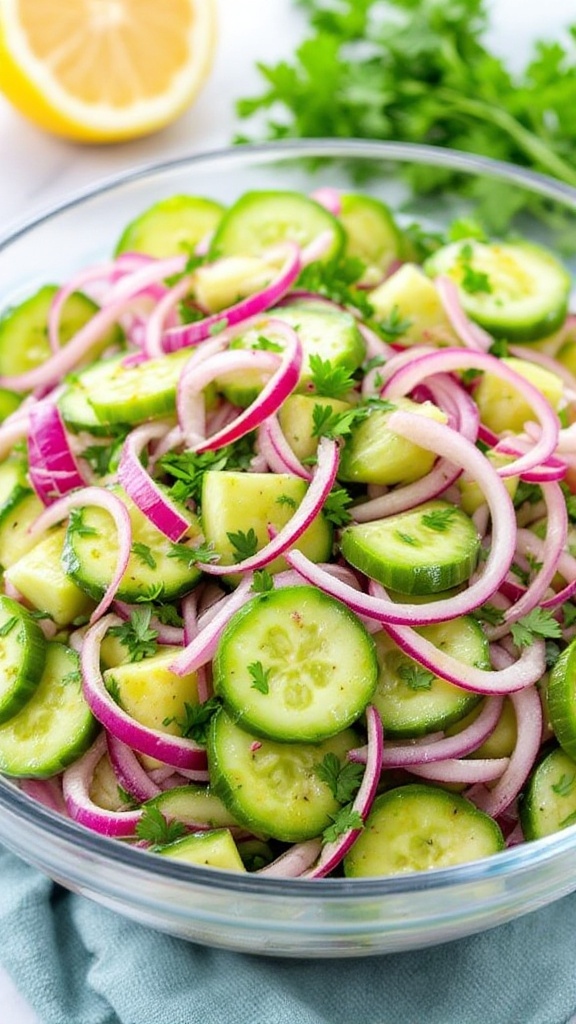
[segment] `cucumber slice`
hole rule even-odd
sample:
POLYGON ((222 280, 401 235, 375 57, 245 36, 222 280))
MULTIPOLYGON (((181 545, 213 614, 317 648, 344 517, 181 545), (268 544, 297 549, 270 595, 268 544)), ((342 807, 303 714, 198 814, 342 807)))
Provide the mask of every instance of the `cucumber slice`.
MULTIPOLYGON (((518 390, 508 382, 494 374, 484 373, 474 391, 474 400, 478 408, 482 422, 490 429, 499 434, 506 430, 517 433, 522 433, 526 422, 534 418, 533 409, 518 390)), ((564 392, 564 383, 558 375, 545 368, 525 360, 514 357, 506 357, 501 361, 535 386, 545 397, 553 409, 557 410, 563 400, 564 392)))
POLYGON ((17 393, 5 388, 0 388, 0 422, 2 422, 18 408, 22 401, 23 395, 17 393))
POLYGON ((408 511, 373 522, 345 527, 341 539, 341 552, 347 561, 368 576, 401 593, 430 594, 445 591, 466 581, 475 569, 480 552, 480 540, 473 522, 459 508, 441 500, 434 500, 408 511))
POLYGON ((283 241, 290 240, 303 247, 326 231, 331 233, 332 241, 321 261, 326 261, 336 257, 342 252, 345 242, 345 234, 341 224, 319 203, 299 193, 290 191, 251 191, 243 194, 224 215, 213 237, 209 254, 210 259, 231 255, 260 255, 267 249, 283 241))
MULTIPOLYGON (((48 317, 53 298, 59 289, 57 285, 45 285, 40 290, 17 306, 8 308, 0 318, 0 374, 9 376, 26 372, 42 364, 51 354, 48 338, 48 317)), ((75 292, 68 299, 63 307, 59 332, 62 345, 66 343, 94 316, 99 307, 83 293, 75 292)), ((92 355, 112 345, 122 343, 123 334, 119 327, 112 327, 94 344, 92 355)))
POLYGON ((77 433, 85 430, 96 436, 109 436, 110 426, 102 422, 96 413, 91 399, 103 389, 107 388, 109 380, 120 370, 124 355, 96 363, 76 375, 72 375, 67 378, 67 387, 58 399, 58 407, 67 427, 77 433))
POLYGON ((181 723, 187 720, 186 705, 198 705, 197 678, 196 672, 177 677, 169 668, 180 648, 162 646, 159 652, 140 661, 126 663, 104 671, 104 683, 116 702, 134 719, 149 728, 176 735, 182 735, 181 723))
MULTIPOLYGON (((101 423, 113 424, 122 423, 135 424, 151 419, 175 414, 177 385, 183 367, 190 357, 188 349, 162 357, 132 366, 122 366, 122 359, 109 365, 108 375, 99 379, 99 388, 91 391, 88 399, 101 423)), ((89 383, 92 389, 94 384, 93 378, 89 383)))
POLYGON ((0 595, 0 723, 4 723, 18 713, 31 698, 40 682, 46 659, 46 643, 42 630, 26 609, 16 601, 0 595))
POLYGON ((215 229, 221 219, 225 209, 222 205, 212 200, 201 197, 186 195, 176 195, 159 201, 141 214, 127 225, 118 242, 115 251, 116 255, 125 252, 142 252, 157 258, 169 257, 183 253, 191 254, 202 239, 215 229))
POLYGON ((419 267, 411 263, 405 263, 379 286, 370 292, 368 296, 374 311, 376 321, 393 325, 395 339, 403 346, 431 343, 438 344, 458 343, 443 307, 437 290, 432 282, 419 267))
MULTIPOLYGON (((310 365, 310 357, 314 355, 329 361, 335 367, 342 367, 352 374, 365 359, 366 345, 353 316, 345 312, 332 310, 310 301, 298 301, 277 309, 277 316, 297 332, 303 348, 303 362, 298 385, 299 390, 308 390, 313 377, 310 365)), ((246 371, 242 374, 222 375, 217 379, 217 387, 231 403, 244 408, 254 400, 269 376, 255 371, 246 371)), ((250 349, 261 347, 263 330, 252 329, 234 340, 231 347, 250 349)))
POLYGON ((192 864, 207 866, 213 868, 245 873, 246 869, 231 833, 226 828, 204 833, 193 833, 163 847, 156 851, 162 856, 192 864))
MULTIPOLYGON (((464 690, 424 669, 401 651, 386 632, 382 631, 374 636, 380 672, 377 686, 372 702, 378 710, 383 723, 385 735, 400 737, 411 737, 445 729, 469 713, 481 700, 481 696, 464 690)), ((439 648, 463 663, 489 670, 490 665, 488 640, 478 623, 471 617, 465 616, 445 623, 419 628, 417 632, 439 648)))
MULTIPOLYGON (((488 739, 467 756, 472 759, 481 758, 495 758, 510 757, 515 749, 517 741, 517 723, 513 703, 506 697, 498 723, 488 739)), ((479 714, 483 705, 479 703, 471 713, 452 725, 445 729, 447 735, 454 735, 470 725, 479 714)))
POLYGON ((559 327, 566 317, 572 280, 566 269, 551 252, 532 243, 521 241, 510 243, 484 243, 474 239, 464 239, 439 248, 425 263, 425 270, 430 276, 447 275, 457 283, 460 300, 467 314, 496 336, 514 340, 532 341, 545 337, 559 327))
POLYGON ((371 483, 388 486, 412 482, 424 476, 431 470, 436 458, 435 454, 401 437, 388 428, 388 420, 393 410, 398 409, 426 417, 437 422, 447 423, 447 416, 431 402, 417 403, 405 398, 397 398, 391 406, 390 411, 374 409, 368 417, 352 427, 351 433, 342 451, 338 474, 340 480, 358 483, 371 483))
POLYGON ((10 776, 46 778, 58 774, 65 767, 79 758, 89 747, 99 727, 83 697, 79 659, 77 652, 59 643, 51 643, 47 645, 44 672, 34 693, 20 712, 8 722, 0 727, 0 771, 10 776))
POLYGON ((341 808, 330 788, 320 777, 317 770, 327 753, 335 754, 344 765, 347 753, 359 740, 352 730, 347 730, 319 744, 290 744, 261 740, 236 725, 222 708, 212 717, 208 742, 208 760, 212 787, 238 821, 253 832, 287 842, 299 842, 320 835, 341 808))
POLYGON ((161 812, 166 819, 179 821, 188 826, 203 824, 211 828, 227 828, 235 826, 237 822, 218 796, 210 788, 189 784, 166 791, 146 802, 147 807, 154 806, 161 812))
POLYGON ((345 256, 359 259, 366 265, 362 279, 363 284, 379 284, 383 275, 400 255, 402 242, 401 235, 390 210, 382 201, 364 194, 344 194, 341 198, 341 211, 338 217, 344 227, 346 234, 345 256))
POLYGON ((59 527, 38 542, 16 562, 6 570, 5 577, 36 609, 47 613, 58 626, 71 625, 77 618, 89 615, 94 606, 92 600, 69 578, 62 565, 62 556, 66 533, 66 527, 59 527))
MULTIPOLYGON (((230 536, 248 535, 252 530, 255 537, 255 550, 260 550, 269 542, 268 525, 280 530, 289 520, 305 496, 308 484, 303 480, 288 474, 265 474, 224 471, 206 471, 203 476, 202 491, 202 525, 206 541, 212 544, 222 564, 233 566, 239 553, 230 536)), ((333 528, 323 516, 319 514, 296 542, 295 547, 316 562, 325 561, 331 556, 333 528)), ((266 567, 273 573, 287 567, 284 558, 277 558, 266 567)), ((231 573, 229 582, 237 582, 238 574, 231 573)))
POLYGON ((314 434, 314 409, 317 405, 322 408, 331 407, 333 415, 349 411, 352 407, 351 403, 339 399, 329 398, 317 395, 291 394, 284 402, 278 413, 278 417, 281 428, 288 443, 299 460, 303 460, 314 457, 317 452, 319 439, 314 434))
POLYGON ((15 488, 11 496, 2 508, 0 519, 0 564, 5 569, 13 564, 37 543, 36 539, 30 536, 29 527, 44 509, 44 506, 36 494, 27 487, 23 486, 15 488))
POLYGON ((496 822, 465 798, 437 787, 418 784, 410 784, 392 789, 376 798, 363 830, 344 860, 344 872, 347 877, 362 877, 392 875, 447 867, 490 856, 504 849, 505 845, 502 833, 496 822))
POLYGON ((531 775, 526 788, 519 801, 520 819, 525 840, 535 840, 551 834, 576 823, 576 762, 561 749, 557 748, 548 754, 536 767, 531 775))
POLYGON ((31 493, 27 479, 25 462, 20 458, 8 458, 0 464, 0 524, 9 513, 14 504, 24 493, 31 493))
POLYGON ((549 677, 546 693, 547 708, 551 726, 561 747, 569 757, 576 760, 576 640, 573 640, 570 644, 562 653, 556 662, 549 677))
POLYGON ((214 685, 232 719, 242 727, 262 736, 284 742, 318 742, 340 732, 360 716, 374 693, 378 672, 374 642, 360 621, 342 603, 312 587, 296 586, 269 591, 253 598, 232 618, 221 635, 214 661, 214 685))
MULTIPOLYGON (((136 553, 131 554, 127 568, 117 593, 118 599, 131 603, 155 600, 162 602, 174 600, 193 589, 202 577, 200 571, 175 555, 175 547, 140 511, 120 488, 116 487, 112 491, 126 504, 132 524, 133 546, 140 545, 149 549, 150 555, 146 561, 136 553)), ((62 559, 64 570, 82 590, 97 601, 102 597, 114 574, 118 551, 116 528, 108 513, 96 507, 87 507, 67 530, 62 559)), ((198 538, 200 534, 196 519, 192 517, 188 538, 198 538)))

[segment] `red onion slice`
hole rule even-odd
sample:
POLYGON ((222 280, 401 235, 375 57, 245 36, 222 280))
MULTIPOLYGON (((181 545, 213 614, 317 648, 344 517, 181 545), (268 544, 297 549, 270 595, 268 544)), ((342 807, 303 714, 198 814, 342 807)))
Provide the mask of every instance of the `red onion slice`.
POLYGON ((497 817, 508 807, 520 792, 533 766, 539 751, 542 737, 543 721, 542 708, 539 695, 535 688, 530 688, 511 695, 517 721, 517 742, 507 768, 495 786, 491 789, 474 796, 474 802, 491 817, 497 817))
POLYGON ((31 405, 29 412, 28 454, 29 458, 29 477, 36 493, 44 505, 49 505, 66 493, 75 489, 85 487, 85 483, 71 450, 60 412, 54 403, 48 400, 44 400, 31 405))
POLYGON ((111 614, 102 619, 86 633, 81 654, 81 665, 84 695, 94 715, 112 735, 134 750, 158 759, 175 768, 206 769, 206 750, 184 737, 176 736, 147 727, 136 721, 115 703, 105 687, 100 667, 100 649, 103 638, 110 627, 119 624, 122 620, 111 614))
POLYGON ((458 783, 475 784, 489 782, 501 778, 509 765, 509 757, 501 758, 487 758, 466 760, 452 759, 413 766, 410 770, 412 774, 429 780, 445 783, 458 783))
POLYGON ((129 838, 135 834, 137 825, 142 816, 142 810, 115 812, 104 809, 95 804, 90 797, 89 792, 96 766, 106 752, 106 736, 103 732, 81 758, 65 770, 62 777, 63 791, 67 809, 71 818, 86 827, 103 835, 119 838, 129 838))
POLYGON ((147 773, 130 747, 123 743, 110 733, 107 737, 107 748, 111 764, 119 783, 124 790, 140 803, 159 795, 162 791, 161 787, 154 782, 147 773))
POLYGON ((452 279, 446 276, 438 276, 434 282, 446 314, 455 332, 466 347, 479 352, 487 352, 493 343, 493 338, 482 328, 469 319, 461 304, 457 285, 452 279))
POLYGON ((254 875, 276 878, 292 878, 301 877, 307 869, 311 867, 317 859, 322 847, 321 841, 317 839, 312 839, 292 846, 269 864, 255 872, 254 875))
MULTIPOLYGON (((367 750, 366 767, 360 787, 352 804, 351 810, 359 814, 363 822, 367 819, 378 788, 382 766, 383 738, 382 725, 379 712, 370 704, 366 709, 367 737, 367 750)), ((300 877, 311 879, 325 877, 338 865, 357 839, 362 829, 350 828, 335 840, 325 844, 317 862, 310 870, 302 873, 300 877)))
POLYGON ((139 426, 128 435, 123 445, 118 472, 118 480, 134 503, 153 525, 173 542, 179 541, 189 529, 190 522, 173 501, 165 494, 151 477, 140 460, 141 453, 150 441, 163 437, 169 429, 166 424, 156 422, 139 426))
POLYGON ((216 576, 229 575, 231 571, 235 573, 252 572, 265 566, 281 555, 300 538, 320 512, 336 478, 339 461, 339 449, 337 443, 323 436, 318 447, 317 465, 311 482, 301 503, 286 525, 277 533, 269 543, 256 554, 233 565, 217 565, 197 562, 197 567, 207 574, 216 576))
POLYGON ((292 450, 281 428, 277 415, 272 414, 261 423, 258 429, 258 441, 260 450, 272 472, 277 473, 290 473, 308 481, 312 478, 311 472, 300 462, 292 450))

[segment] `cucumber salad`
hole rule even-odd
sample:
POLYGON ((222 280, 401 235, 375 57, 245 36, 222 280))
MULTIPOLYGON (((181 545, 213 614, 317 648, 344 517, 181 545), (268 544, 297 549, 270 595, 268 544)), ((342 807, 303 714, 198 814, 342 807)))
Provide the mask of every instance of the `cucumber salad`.
POLYGON ((48 284, 0 316, 0 770, 35 800, 93 830, 156 855, 220 869, 289 878, 384 876, 450 866, 490 855, 576 824, 576 375, 576 317, 569 312, 570 274, 553 253, 528 241, 490 239, 471 221, 456 221, 445 236, 401 226, 383 201, 325 186, 311 195, 274 190, 245 193, 229 209, 208 198, 181 194, 159 201, 126 226, 111 256, 58 285, 48 284))

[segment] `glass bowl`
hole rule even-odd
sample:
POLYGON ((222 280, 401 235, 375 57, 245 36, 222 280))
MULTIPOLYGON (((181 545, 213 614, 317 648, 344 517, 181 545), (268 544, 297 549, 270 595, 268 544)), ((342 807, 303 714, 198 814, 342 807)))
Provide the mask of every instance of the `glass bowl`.
MULTIPOLYGON (((299 957, 338 957, 396 952, 452 940, 501 924, 576 890, 576 825, 543 840, 518 846, 484 860, 444 869, 388 878, 330 879, 314 882, 258 878, 180 864, 96 835, 33 802, 10 781, 0 779, 0 839, 7 847, 64 886, 144 924, 196 942, 244 952, 299 957)), ((352 178, 411 218, 439 228, 471 206, 461 198, 471 185, 495 183, 509 195, 520 189, 542 205, 546 220, 522 226, 551 245, 559 230, 565 241, 576 210, 576 190, 522 169, 465 154, 421 146, 350 141, 306 141, 239 148, 190 157, 136 170, 100 184, 23 225, 0 242, 0 305, 16 302, 48 280, 64 280, 72 272, 110 253, 125 223, 159 198, 182 192, 203 194, 228 203, 249 188, 292 188, 309 190, 322 184, 349 188, 352 178), (448 172, 458 172, 463 188, 411 202, 405 172, 420 173, 424 167, 442 181, 448 172)))

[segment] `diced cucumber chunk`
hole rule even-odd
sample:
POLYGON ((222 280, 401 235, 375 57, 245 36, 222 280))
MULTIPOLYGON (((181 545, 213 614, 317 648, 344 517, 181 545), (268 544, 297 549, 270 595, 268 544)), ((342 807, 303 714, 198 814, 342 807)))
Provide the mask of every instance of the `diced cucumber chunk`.
POLYGON ((440 500, 433 500, 408 511, 376 521, 346 527, 342 533, 341 550, 347 561, 366 575, 399 592, 409 594, 431 594, 447 590, 466 581, 475 569, 480 552, 480 539, 472 520, 456 506, 440 500))
POLYGON ((59 627, 72 624, 76 619, 90 614, 94 607, 93 601, 74 582, 65 571, 62 564, 62 556, 66 534, 66 527, 60 527, 38 542, 16 562, 6 570, 5 577, 36 609, 47 613, 59 627))
MULTIPOLYGON (((386 632, 382 631, 375 636, 379 668, 378 684, 372 702, 378 710, 383 723, 385 735, 407 737, 425 734, 444 729, 470 712, 481 700, 481 696, 467 691, 429 672, 402 652, 386 632)), ((460 617, 448 622, 419 628, 417 632, 443 651, 465 664, 488 670, 490 666, 488 640, 478 623, 471 617, 460 617)))
POLYGON ((6 388, 0 387, 0 422, 2 422, 20 406, 23 396, 6 388))
POLYGON ((319 437, 314 434, 314 410, 317 405, 323 409, 328 407, 332 408, 332 414, 338 414, 349 411, 353 407, 350 403, 341 399, 329 398, 318 395, 311 395, 294 393, 285 400, 278 413, 278 417, 281 428, 288 443, 299 460, 309 459, 315 456, 318 448, 319 437))
POLYGON ((290 191, 251 191, 243 194, 223 216, 213 237, 209 255, 211 259, 229 255, 258 255, 282 241, 292 241, 303 247, 325 232, 332 234, 332 241, 322 259, 327 260, 339 255, 345 243, 345 235, 341 224, 322 206, 314 200, 299 193, 290 191))
MULTIPOLYGON (((501 715, 495 728, 487 739, 467 756, 473 759, 478 758, 493 758, 510 757, 516 747, 517 739, 517 725, 516 716, 513 705, 509 698, 505 698, 501 715)), ((447 735, 454 735, 471 725, 482 709, 483 703, 476 706, 471 713, 445 729, 447 735)))
POLYGON ((175 195, 159 201, 130 222, 123 232, 116 246, 116 255, 125 252, 141 252, 157 258, 165 258, 183 253, 191 255, 199 242, 217 227, 225 208, 215 201, 202 197, 187 195, 175 195))
POLYGON ((130 366, 125 366, 121 360, 109 365, 109 373, 99 379, 99 388, 95 390, 93 380, 88 400, 94 410, 99 421, 107 424, 126 423, 132 424, 175 414, 177 383, 183 368, 190 357, 190 351, 185 350, 130 366))
POLYGON ((289 744, 258 738, 236 725, 222 708, 212 717, 208 745, 208 760, 212 786, 237 820, 253 832, 287 842, 300 842, 320 835, 340 809, 340 805, 327 784, 317 772, 327 753, 335 754, 344 765, 347 753, 359 741, 353 731, 347 730, 318 744, 289 744))
POLYGON ((44 668, 46 656, 46 641, 38 624, 27 610, 17 602, 5 596, 0 596, 0 723, 4 723, 18 713, 31 698, 39 684, 44 668))
POLYGON ((560 655, 549 676, 546 694, 548 713, 553 730, 560 745, 569 757, 576 760, 576 640, 572 640, 570 644, 560 655))
POLYGON ((182 725, 186 720, 186 705, 198 705, 197 678, 196 672, 177 677, 169 668, 180 648, 163 646, 159 652, 140 661, 125 663, 104 671, 104 684, 117 703, 133 718, 146 727, 175 735, 182 735, 182 725))
POLYGON ((341 732, 361 715, 375 690, 378 673, 374 642, 357 617, 342 603, 312 587, 296 586, 269 591, 253 598, 232 618, 221 635, 214 661, 214 686, 232 719, 243 727, 259 735, 280 741, 317 742, 341 732))
MULTIPOLYGON (((127 507, 131 519, 133 547, 128 565, 117 592, 118 599, 131 603, 156 600, 162 602, 174 600, 193 589, 201 578, 201 571, 176 555, 183 552, 181 544, 177 548, 156 528, 119 487, 113 487, 113 492, 127 507)), ((95 507, 86 507, 68 528, 62 557, 65 571, 82 590, 95 600, 101 598, 112 579, 116 568, 118 553, 117 529, 112 518, 105 510, 95 507)), ((190 513, 190 525, 187 538, 200 538, 200 532, 196 518, 190 513)))
POLYGON ((194 297, 201 307, 211 312, 219 311, 237 303, 241 299, 265 288, 279 273, 281 262, 273 265, 271 261, 252 256, 228 256, 197 268, 194 273, 193 280, 194 297))
POLYGON ((9 721, 0 727, 0 771, 11 776, 45 778, 59 773, 69 764, 78 759, 88 748, 96 733, 98 726, 83 695, 79 659, 76 652, 60 643, 49 643, 46 648, 45 668, 35 691, 21 711, 9 721))
POLYGON ((576 762, 561 749, 557 748, 550 752, 534 769, 519 802, 520 819, 525 840, 535 840, 551 834, 576 823, 576 762))
POLYGON ((162 856, 192 864, 237 872, 246 872, 245 867, 231 833, 226 829, 220 829, 209 832, 203 833, 193 833, 163 847, 157 851, 162 856))
MULTIPOLYGON (((45 285, 37 292, 15 307, 9 307, 0 318, 0 374, 10 376, 26 372, 42 364, 52 354, 48 338, 48 318, 52 301, 58 290, 57 285, 45 285)), ((67 299, 62 310, 59 334, 61 344, 65 344, 98 312, 98 306, 83 293, 75 292, 67 299)), ((92 355, 111 345, 121 343, 123 335, 119 327, 113 326, 94 344, 92 355)))
MULTIPOLYGON (((494 432, 499 434, 506 430, 518 433, 522 432, 526 422, 534 418, 534 412, 531 406, 513 385, 494 374, 484 373, 474 392, 474 400, 479 410, 482 422, 494 432)), ((564 393, 564 384, 560 377, 546 368, 516 357, 506 357, 501 361, 536 387, 545 397, 553 409, 558 409, 564 393)))
POLYGON ((25 462, 20 458, 9 458, 0 464, 0 524, 10 513, 15 501, 19 500, 24 493, 30 493, 30 487, 27 480, 26 467, 25 462))
POLYGON ((376 798, 363 830, 344 860, 344 872, 347 877, 385 876, 448 867, 490 856, 504 849, 504 839, 497 823, 465 798, 437 787, 418 784, 410 784, 392 789, 376 798))
MULTIPOLYGON (((298 385, 299 390, 310 390, 313 375, 310 362, 311 356, 317 356, 337 367, 342 367, 352 374, 361 364, 365 358, 366 346, 355 320, 351 314, 320 305, 311 301, 302 300, 288 304, 275 311, 275 318, 282 320, 296 331, 301 341, 304 357, 298 385)), ((264 385, 269 375, 256 370, 222 375, 217 380, 218 388, 232 404, 244 407, 252 402, 264 385)), ((252 328, 234 340, 231 348, 261 348, 263 336, 281 349, 284 343, 272 331, 268 332, 264 329, 252 328)))
POLYGON ((568 271, 551 252, 532 243, 521 241, 506 243, 497 242, 486 243, 473 239, 464 239, 438 249, 426 262, 425 269, 430 276, 447 275, 456 283, 462 305, 467 314, 496 336, 514 340, 530 341, 544 337, 556 329, 564 320, 567 312, 571 281, 568 271))
POLYGON ((412 482, 426 475, 431 469, 436 458, 435 454, 398 435, 388 427, 389 416, 396 409, 406 411, 443 423, 447 422, 447 415, 431 402, 416 403, 406 398, 397 398, 391 405, 390 411, 375 408, 368 417, 353 425, 341 454, 338 476, 343 481, 358 483, 370 483, 388 486, 412 482))
POLYGON ((404 346, 429 343, 456 344, 456 339, 442 304, 437 290, 434 285, 419 267, 411 263, 405 263, 379 286, 368 293, 368 298, 374 309, 376 322, 387 324, 394 326, 394 338, 404 346))
POLYGON ((346 193, 341 198, 341 211, 338 217, 344 227, 346 234, 345 256, 359 259, 366 265, 362 280, 364 284, 379 283, 383 274, 399 256, 401 248, 401 235, 388 206, 377 198, 362 194, 346 193))
MULTIPOLYGON (((467 515, 472 516, 480 506, 486 504, 486 496, 477 481, 463 473, 456 483, 460 493, 460 506, 467 515)), ((487 460, 497 469, 509 464, 514 457, 501 454, 490 449, 486 454, 487 460)), ((519 476, 501 478, 503 483, 511 498, 514 499, 518 488, 519 476)))
POLYGON ((3 507, 0 519, 0 564, 6 569, 17 561, 38 542, 29 534, 29 527, 44 509, 44 505, 33 491, 24 486, 15 488, 11 497, 3 507))
MULTIPOLYGON (((206 471, 203 476, 202 497, 202 525, 206 541, 212 544, 221 564, 233 566, 239 559, 241 553, 231 537, 236 537, 239 544, 242 534, 254 536, 253 551, 261 550, 269 541, 268 525, 280 530, 290 519, 306 494, 307 482, 290 474, 265 474, 224 471, 206 471)), ((332 526, 320 513, 296 542, 295 547, 316 563, 327 560, 331 554, 332 542, 332 526)), ((266 567, 273 573, 287 567, 284 558, 276 558, 266 567)), ((239 574, 231 574, 230 578, 233 583, 239 574)))
POLYGON ((219 797, 209 787, 190 784, 173 788, 164 792, 148 801, 146 807, 155 806, 168 821, 176 820, 190 827, 202 825, 211 828, 227 828, 235 826, 237 822, 219 797))

